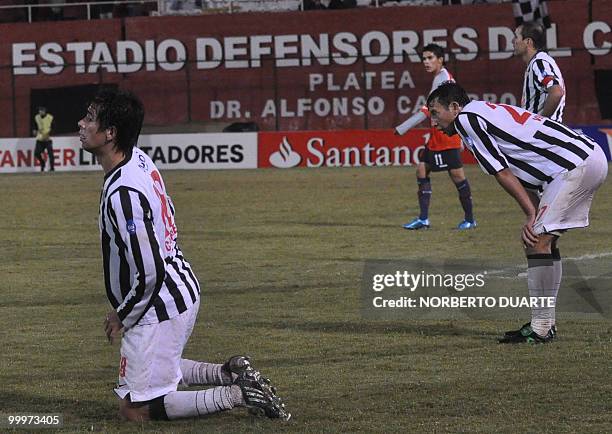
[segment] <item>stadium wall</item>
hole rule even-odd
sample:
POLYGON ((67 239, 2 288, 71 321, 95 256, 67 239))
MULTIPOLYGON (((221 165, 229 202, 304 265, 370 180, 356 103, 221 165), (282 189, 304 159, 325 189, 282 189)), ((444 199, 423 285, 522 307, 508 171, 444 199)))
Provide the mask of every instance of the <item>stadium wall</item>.
MULTIPOLYGON (((189 123, 252 121, 265 131, 302 130, 374 129, 391 128, 421 107, 432 80, 423 70, 415 50, 432 41, 450 48, 449 69, 473 96, 495 102, 519 104, 525 63, 512 56, 513 19, 510 4, 452 7, 365 8, 353 10, 206 15, 194 17, 147 17, 107 20, 0 25, 3 41, 0 45, 0 108, 6 117, 0 125, 0 137, 28 136, 34 107, 29 106, 33 89, 108 83, 131 89, 145 99, 147 125, 177 125, 189 123)), ((586 0, 550 2, 550 13, 555 24, 549 35, 549 45, 565 76, 567 87, 566 123, 596 125, 604 123, 599 111, 593 78, 596 70, 612 70, 612 1, 593 0, 591 10, 586 0)), ((56 118, 63 114, 55 110, 56 118)))
MULTIPOLYGON (((429 129, 413 129, 403 136, 396 136, 389 130, 368 130, 240 133, 142 135, 139 139, 139 147, 145 151, 161 169, 242 169, 273 168, 364 167, 411 166, 419 162, 419 154, 428 138, 429 129)), ((0 173, 18 173, 39 171, 39 166, 33 157, 34 141, 29 138, 0 139, 0 173)), ((92 154, 82 151, 78 137, 58 137, 53 140, 56 171, 76 171, 101 170, 92 154)), ((610 160, 610 147, 612 143, 612 127, 588 127, 578 128, 596 139, 610 160)), ((462 150, 462 159, 465 164, 476 164, 474 157, 466 150, 462 150)))

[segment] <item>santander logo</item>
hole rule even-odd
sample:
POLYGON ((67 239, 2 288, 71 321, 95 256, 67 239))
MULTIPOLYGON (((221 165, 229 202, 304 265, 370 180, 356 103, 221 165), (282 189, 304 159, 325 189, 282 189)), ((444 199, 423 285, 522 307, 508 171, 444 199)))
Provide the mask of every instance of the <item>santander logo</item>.
POLYGON ((300 154, 294 151, 288 141, 286 136, 283 136, 282 141, 279 146, 279 150, 271 154, 269 160, 272 165, 278 168, 291 168, 296 166, 300 164, 301 160, 300 154))

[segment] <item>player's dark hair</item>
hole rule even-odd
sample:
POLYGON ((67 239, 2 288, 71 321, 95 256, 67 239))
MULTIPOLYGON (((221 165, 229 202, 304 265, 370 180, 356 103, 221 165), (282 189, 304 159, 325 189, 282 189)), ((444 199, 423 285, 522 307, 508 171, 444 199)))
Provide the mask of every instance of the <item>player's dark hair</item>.
POLYGON ((445 53, 443 48, 439 45, 434 43, 431 43, 423 47, 422 54, 426 51, 432 52, 437 58, 441 58, 444 60, 445 53))
POLYGON ((537 51, 546 49, 546 35, 545 30, 543 26, 537 22, 532 21, 530 22, 524 22, 521 26, 521 35, 523 39, 530 38, 533 42, 534 47, 537 51))
POLYGON ((441 105, 448 108, 452 102, 456 102, 462 107, 468 104, 471 101, 466 92, 459 84, 450 81, 442 84, 429 95, 427 102, 428 106, 437 100, 441 105))
POLYGON ((98 92, 90 104, 95 111, 100 131, 113 127, 116 131, 116 137, 115 144, 116 148, 126 153, 130 152, 132 148, 136 146, 143 122, 144 116, 144 106, 138 97, 132 93, 128 91, 113 89, 104 89, 98 92))

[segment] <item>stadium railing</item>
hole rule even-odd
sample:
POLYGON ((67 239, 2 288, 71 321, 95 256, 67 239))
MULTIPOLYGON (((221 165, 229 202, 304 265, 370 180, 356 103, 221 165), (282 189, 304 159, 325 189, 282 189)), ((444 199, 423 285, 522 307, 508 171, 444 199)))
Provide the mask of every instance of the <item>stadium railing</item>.
POLYGON ((118 0, 114 1, 67 2, 36 4, 26 4, 0 5, 0 22, 4 22, 21 21, 19 20, 11 20, 10 17, 3 17, 4 13, 17 12, 26 12, 27 22, 30 23, 37 20, 36 11, 44 11, 42 20, 53 20, 51 11, 62 10, 62 15, 55 19, 61 20, 68 19, 86 19, 99 18, 92 15, 92 11, 98 11, 106 6, 110 10, 118 6, 135 6, 152 5, 158 10, 163 0, 118 0))
MULTIPOLYGON (((123 0, 81 1, 71 2, 59 0, 51 0, 46 3, 36 4, 8 4, 0 1, 0 22, 59 20, 108 18, 119 16, 162 15, 195 15, 213 13, 263 12, 303 10, 303 0, 123 0), (122 11, 116 10, 123 7, 122 11)), ((356 7, 418 6, 437 6, 442 5, 442 0, 356 0, 356 7)), ((327 4, 327 0, 323 0, 323 4, 327 4)), ((492 0, 498 2, 508 0, 492 0)))

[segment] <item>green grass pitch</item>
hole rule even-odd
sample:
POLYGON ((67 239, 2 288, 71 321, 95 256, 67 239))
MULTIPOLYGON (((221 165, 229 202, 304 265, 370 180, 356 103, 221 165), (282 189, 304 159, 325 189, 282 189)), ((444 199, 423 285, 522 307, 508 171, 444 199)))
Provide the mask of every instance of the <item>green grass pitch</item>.
MULTIPOLYGON (((0 354, 0 413, 63 413, 66 432, 306 432, 541 433, 612 432, 612 321, 608 319, 558 319, 560 339, 547 346, 500 346, 495 342, 499 333, 520 324, 519 320, 364 320, 360 311, 360 286, 365 259, 432 259, 457 258, 478 262, 493 258, 513 268, 525 264, 518 234, 524 218, 516 204, 492 178, 473 166, 466 169, 472 186, 478 230, 465 232, 452 230, 462 218, 456 192, 447 174, 433 174, 432 230, 409 232, 400 227, 418 212, 413 168, 222 171, 168 171, 163 175, 177 210, 180 246, 202 282, 203 298, 199 319, 184 356, 222 363, 230 354, 251 354, 255 366, 272 379, 294 417, 287 423, 250 417, 243 409, 200 419, 167 423, 121 424, 116 417, 117 402, 112 392, 118 370, 118 345, 111 346, 104 338, 103 321, 109 307, 103 285, 97 218, 102 172, 0 175, 0 237, 3 253, 0 268, 0 331, 3 349, 0 354)), ((593 256, 578 261, 586 267, 603 268, 612 261, 612 179, 596 195, 589 228, 564 235, 560 244, 563 257, 593 256)))

